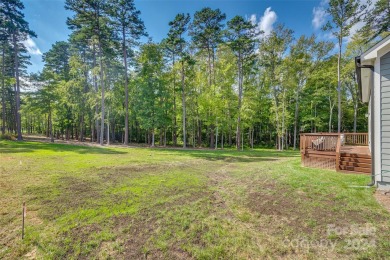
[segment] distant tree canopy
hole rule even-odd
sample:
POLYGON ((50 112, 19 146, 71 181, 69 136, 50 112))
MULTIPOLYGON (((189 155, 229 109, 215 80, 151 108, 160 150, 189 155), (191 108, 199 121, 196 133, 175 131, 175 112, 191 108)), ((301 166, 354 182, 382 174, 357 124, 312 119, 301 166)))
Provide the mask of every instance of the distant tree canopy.
POLYGON ((314 36, 296 36, 289 26, 279 24, 267 35, 248 19, 238 15, 227 21, 226 16, 220 9, 204 8, 191 15, 180 12, 168 23, 170 27, 164 40, 157 42, 147 39, 147 31, 133 0, 66 0, 65 8, 73 11, 73 16, 68 18, 67 25, 72 32, 68 41, 57 42, 43 55, 44 67, 41 73, 30 75, 26 73, 29 58, 22 42, 34 36, 23 16, 23 4, 18 0, 2 0, 0 4, 0 53, 1 133, 16 133, 21 140, 23 134, 42 134, 54 140, 58 138, 103 143, 146 143, 151 146, 177 145, 209 148, 269 146, 280 149, 297 148, 300 132, 367 131, 367 104, 360 103, 355 77, 354 58, 389 31, 390 15, 388 0, 380 0, 368 8, 355 0, 331 0, 328 4, 329 23, 324 27, 337 38, 338 53, 333 53, 334 43, 319 40, 314 36), (351 35, 351 28, 359 22, 365 24, 357 34, 351 35), (27 83, 33 91, 20 91, 27 83), (351 38, 346 45, 345 37, 351 38))

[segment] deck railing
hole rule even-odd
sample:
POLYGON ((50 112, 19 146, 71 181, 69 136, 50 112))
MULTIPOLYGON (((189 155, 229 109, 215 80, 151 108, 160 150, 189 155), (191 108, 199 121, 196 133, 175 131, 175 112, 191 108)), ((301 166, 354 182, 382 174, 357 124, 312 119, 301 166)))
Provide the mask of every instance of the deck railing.
POLYGON ((368 146, 368 133, 344 133, 344 144, 347 145, 355 145, 364 146, 368 146))
POLYGON ((306 133, 300 135, 300 144, 301 150, 306 149, 321 151, 336 151, 336 148, 339 137, 340 139, 340 146, 349 145, 368 146, 368 133, 340 133, 342 134, 334 133, 306 133))
POLYGON ((309 134, 301 134, 301 150, 305 150, 307 149, 321 151, 331 151, 335 152, 336 150, 337 142, 339 138, 339 134, 335 133, 311 133, 309 134))
POLYGON ((338 172, 340 169, 340 157, 343 146, 368 146, 368 133, 305 133, 300 135, 300 148, 302 160, 303 165, 308 165, 310 168, 310 165, 323 168, 333 168, 335 167, 338 172))

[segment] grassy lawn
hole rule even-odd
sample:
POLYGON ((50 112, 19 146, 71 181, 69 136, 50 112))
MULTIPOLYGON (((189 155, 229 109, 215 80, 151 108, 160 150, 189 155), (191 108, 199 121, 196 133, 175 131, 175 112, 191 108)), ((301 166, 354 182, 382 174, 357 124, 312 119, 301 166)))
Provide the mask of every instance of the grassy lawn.
POLYGON ((374 189, 356 187, 368 184, 370 176, 341 174, 331 171, 301 168, 299 152, 277 152, 272 150, 236 151, 185 150, 134 148, 101 148, 43 143, 0 141, 0 258, 99 258, 154 259, 158 258, 175 259, 191 258, 202 259, 319 258, 390 258, 390 214, 377 203, 373 196, 374 189), (21 241, 21 206, 24 200, 27 204, 26 237, 21 241))

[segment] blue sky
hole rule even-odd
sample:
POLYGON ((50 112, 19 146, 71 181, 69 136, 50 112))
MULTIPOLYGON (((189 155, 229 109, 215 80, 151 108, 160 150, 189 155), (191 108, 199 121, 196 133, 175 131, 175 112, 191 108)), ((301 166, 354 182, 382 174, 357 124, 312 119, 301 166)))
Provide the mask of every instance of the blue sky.
MULTIPOLYGON (((181 12, 193 14, 196 11, 204 7, 219 8, 227 15, 227 21, 236 15, 241 15, 250 19, 258 25, 262 30, 267 31, 271 30, 275 23, 283 23, 288 27, 294 30, 296 38, 303 34, 310 35, 315 33, 324 38, 324 34, 320 29, 326 18, 325 9, 326 0, 214 0, 210 1, 202 0, 135 0, 136 6, 141 12, 141 17, 145 24, 147 31, 154 41, 159 41, 165 37, 169 29, 168 22, 172 20, 177 13, 181 12)), ((25 44, 30 52, 32 65, 28 68, 30 72, 36 72, 42 69, 42 54, 49 50, 53 43, 57 41, 67 40, 70 33, 66 25, 66 18, 73 14, 69 11, 65 10, 64 5, 64 0, 22 0, 25 6, 24 12, 31 29, 37 33, 38 37, 28 40, 25 44)))

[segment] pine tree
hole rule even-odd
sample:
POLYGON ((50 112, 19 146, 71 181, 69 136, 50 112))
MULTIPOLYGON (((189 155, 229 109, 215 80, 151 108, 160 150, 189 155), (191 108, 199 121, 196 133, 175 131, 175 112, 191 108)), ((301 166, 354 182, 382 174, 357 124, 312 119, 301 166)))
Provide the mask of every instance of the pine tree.
POLYGON ((282 125, 282 120, 280 114, 280 103, 282 72, 283 58, 288 47, 293 39, 293 31, 284 27, 284 26, 279 24, 268 36, 263 38, 260 45, 260 64, 264 67, 268 83, 270 87, 273 98, 275 117, 275 126, 277 134, 277 146, 279 150, 282 150, 283 146, 284 133, 282 125))
POLYGON ((372 40, 384 33, 389 33, 390 31, 390 1, 388 0, 378 0, 375 4, 371 11, 369 12, 365 18, 366 23, 363 29, 363 31, 368 33, 369 37, 368 36, 368 40, 372 40))
POLYGON ((25 48, 22 43, 25 40, 29 37, 36 37, 36 34, 30 30, 28 22, 24 19, 24 15, 22 11, 24 7, 23 3, 19 0, 3 0, 0 5, 2 26, 5 29, 2 29, 2 39, 9 39, 12 44, 14 72, 15 82, 16 115, 17 139, 22 140, 21 116, 20 111, 20 71, 23 66, 24 59, 19 56, 25 52, 25 48))
MULTIPOLYGON (((235 16, 232 20, 228 21, 227 25, 228 25, 227 37, 228 39, 227 43, 236 56, 237 64, 238 88, 237 126, 236 131, 236 136, 239 137, 241 136, 241 114, 243 93, 244 75, 249 66, 249 69, 255 57, 255 48, 257 40, 258 33, 256 32, 255 27, 250 21, 246 21, 243 17, 239 16, 235 16)), ((241 148, 241 138, 237 138, 236 147, 239 151, 241 148)))
POLYGON ((111 18, 114 27, 115 27, 118 39, 121 39, 122 45, 122 53, 124 66, 125 92, 125 123, 124 144, 128 146, 129 140, 129 86, 128 57, 129 49, 131 52, 131 46, 137 44, 136 40, 139 40, 141 36, 147 36, 147 33, 145 31, 145 27, 143 22, 140 18, 140 11, 137 10, 134 4, 134 0, 112 0, 109 5, 108 12, 111 18))
POLYGON ((110 43, 114 38, 111 29, 108 25, 107 8, 107 0, 66 0, 65 7, 75 13, 74 17, 67 21, 69 28, 75 30, 76 33, 82 37, 86 37, 88 41, 92 42, 93 48, 97 47, 97 53, 99 64, 99 77, 101 92, 101 109, 100 130, 99 143, 103 146, 105 114, 105 80, 104 61, 105 55, 110 43))
POLYGON ((338 132, 341 132, 342 115, 341 100, 341 66, 342 50, 344 38, 350 35, 350 31, 353 26, 361 20, 361 16, 365 10, 366 6, 361 4, 359 0, 329 0, 329 6, 326 12, 331 15, 331 20, 322 28, 327 31, 331 31, 333 35, 337 38, 338 48, 338 59, 337 63, 338 77, 338 84, 337 88, 338 96, 338 132))
MULTIPOLYGON (((206 52, 207 56, 208 72, 208 86, 211 91, 213 95, 210 99, 215 99, 215 52, 218 45, 222 42, 223 36, 223 30, 224 26, 223 22, 227 16, 218 9, 213 10, 213 9, 206 7, 199 11, 195 12, 193 21, 191 25, 190 31, 190 35, 195 46, 199 49, 206 52)), ((209 111, 210 115, 210 147, 214 149, 215 136, 214 129, 216 120, 214 111, 209 111)))
POLYGON ((176 15, 175 19, 169 23, 170 28, 166 42, 174 48, 174 52, 180 60, 181 70, 180 68, 181 80, 182 104, 182 120, 183 142, 183 148, 186 148, 187 144, 186 123, 186 102, 185 79, 185 67, 188 62, 192 62, 187 49, 187 44, 185 40, 185 34, 188 28, 189 22, 190 22, 190 18, 189 14, 182 13, 177 15, 176 15))

